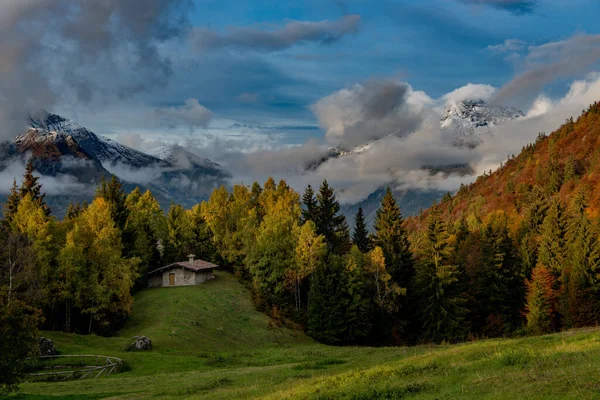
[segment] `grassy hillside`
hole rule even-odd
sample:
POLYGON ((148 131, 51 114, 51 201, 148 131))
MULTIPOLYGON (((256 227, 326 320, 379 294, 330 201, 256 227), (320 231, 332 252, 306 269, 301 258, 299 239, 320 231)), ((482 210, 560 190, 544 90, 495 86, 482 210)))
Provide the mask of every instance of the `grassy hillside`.
POLYGON ((125 371, 107 378, 71 382, 22 384, 20 395, 10 397, 26 399, 90 398, 94 399, 191 398, 224 399, 254 398, 269 399, 300 398, 328 399, 332 398, 363 399, 386 398, 439 399, 456 398, 472 399, 537 398, 560 399, 591 399, 600 397, 600 328, 589 329, 533 338, 488 340, 454 346, 421 346, 409 348, 336 348, 315 343, 300 333, 272 326, 267 317, 253 310, 248 291, 227 274, 218 272, 217 279, 197 287, 155 289, 143 291, 137 295, 132 319, 117 337, 107 338, 46 332, 62 353, 101 354, 122 357, 126 363, 125 371), (132 353, 123 351, 133 334, 145 334, 153 339, 155 347, 152 351, 132 353))

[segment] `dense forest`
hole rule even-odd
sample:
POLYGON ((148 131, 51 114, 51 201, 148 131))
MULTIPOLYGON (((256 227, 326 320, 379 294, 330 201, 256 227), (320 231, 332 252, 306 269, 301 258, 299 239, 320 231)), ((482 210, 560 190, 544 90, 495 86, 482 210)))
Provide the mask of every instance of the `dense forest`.
POLYGON ((575 121, 571 119, 551 135, 543 135, 496 171, 486 174, 416 217, 405 221, 390 189, 383 198, 373 227, 366 226, 361 209, 350 224, 342 214, 333 188, 325 180, 316 191, 309 185, 300 195, 283 180, 216 188, 208 200, 189 209, 173 204, 165 213, 150 192, 125 193, 118 179, 102 182, 91 204, 72 204, 63 220, 54 219, 44 201, 43 190, 30 163, 20 187, 15 182, 5 205, 0 231, 0 351, 2 355, 2 382, 11 383, 18 374, 18 361, 28 353, 40 329, 109 335, 121 326, 131 312, 134 292, 145 287, 146 273, 162 265, 186 259, 189 252, 218 264, 252 289, 255 305, 279 323, 300 326, 322 343, 380 345, 453 342, 485 337, 544 333, 567 328, 594 325, 600 322, 600 228, 597 178, 600 174, 600 105, 594 104, 575 121))

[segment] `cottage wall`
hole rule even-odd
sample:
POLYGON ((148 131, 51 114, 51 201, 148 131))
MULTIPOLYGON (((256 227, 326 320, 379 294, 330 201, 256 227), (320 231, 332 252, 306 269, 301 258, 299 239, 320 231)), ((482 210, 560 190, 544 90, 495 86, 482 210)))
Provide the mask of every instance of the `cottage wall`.
POLYGON ((214 279, 213 271, 212 269, 210 270, 199 271, 195 273, 195 284, 199 284, 211 279, 214 279))
POLYGON ((162 277, 162 286, 169 287, 169 274, 174 272, 175 276, 175 282, 174 286, 182 286, 195 285, 195 273, 191 271, 180 268, 175 268, 168 270, 164 271, 162 277))

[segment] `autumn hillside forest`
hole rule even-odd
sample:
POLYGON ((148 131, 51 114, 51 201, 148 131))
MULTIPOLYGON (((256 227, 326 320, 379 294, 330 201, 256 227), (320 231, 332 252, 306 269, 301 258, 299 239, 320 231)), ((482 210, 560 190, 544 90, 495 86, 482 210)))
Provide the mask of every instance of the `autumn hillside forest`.
POLYGON ((483 338, 542 334, 573 328, 597 325, 600 319, 600 104, 593 104, 577 120, 569 119, 551 135, 540 133, 537 140, 501 166, 416 216, 405 220, 391 190, 383 197, 373 227, 367 226, 361 208, 350 222, 342 215, 335 191, 326 181, 299 194, 283 180, 216 188, 208 200, 188 210, 176 204, 164 211, 150 191, 126 193, 118 180, 102 181, 91 204, 72 204, 63 220, 54 219, 44 200, 44 191, 30 162, 20 188, 15 182, 4 208, 0 232, 1 247, 0 292, 0 352, 16 367, 0 378, 8 387, 18 381, 19 361, 29 353, 40 329, 109 336, 121 328, 132 312, 135 293, 146 288, 146 273, 158 267, 186 259, 188 254, 216 263, 251 290, 254 306, 278 325, 302 330, 319 342, 334 345, 410 345, 426 343, 451 343, 483 338))

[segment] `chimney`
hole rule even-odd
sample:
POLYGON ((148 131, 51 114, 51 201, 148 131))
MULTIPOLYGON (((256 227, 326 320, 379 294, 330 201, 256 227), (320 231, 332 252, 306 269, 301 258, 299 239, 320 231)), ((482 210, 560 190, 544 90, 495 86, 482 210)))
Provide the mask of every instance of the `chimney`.
POLYGON ((188 256, 189 262, 192 266, 194 265, 194 261, 195 255, 193 254, 189 254, 188 256))

